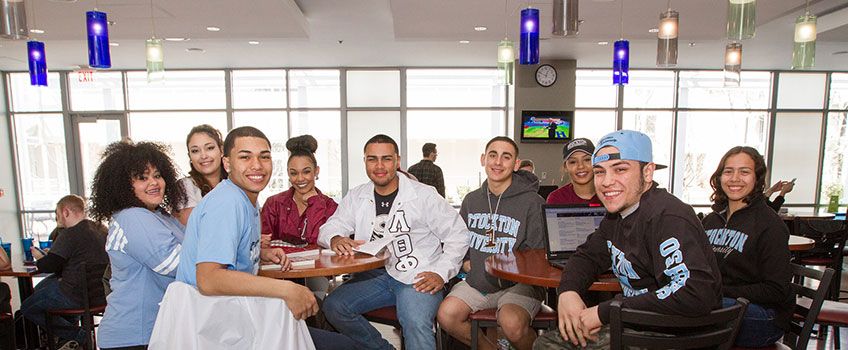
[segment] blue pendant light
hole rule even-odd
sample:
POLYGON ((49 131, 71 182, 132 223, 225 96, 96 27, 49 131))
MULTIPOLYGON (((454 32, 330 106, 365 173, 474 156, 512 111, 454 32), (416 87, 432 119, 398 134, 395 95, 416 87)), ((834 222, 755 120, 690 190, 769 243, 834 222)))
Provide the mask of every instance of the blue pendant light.
POLYGON ((613 85, 624 85, 628 83, 629 79, 628 77, 629 73, 629 41, 625 40, 619 40, 614 43, 613 68, 613 85))
POLYGON ((28 53, 29 72, 31 80, 31 85, 36 86, 47 86, 47 72, 45 46, 43 42, 35 41, 30 41, 27 43, 28 53))
POLYGON ((108 34, 108 26, 106 13, 94 10, 86 12, 89 61, 89 66, 95 68, 111 68, 110 50, 108 34))
POLYGON ((528 8, 521 11, 520 49, 519 63, 523 65, 534 65, 539 63, 539 9, 528 8))
POLYGON ((613 85, 626 85, 629 81, 629 41, 623 39, 623 18, 624 0, 621 0, 620 17, 620 39, 614 43, 613 60, 613 85))

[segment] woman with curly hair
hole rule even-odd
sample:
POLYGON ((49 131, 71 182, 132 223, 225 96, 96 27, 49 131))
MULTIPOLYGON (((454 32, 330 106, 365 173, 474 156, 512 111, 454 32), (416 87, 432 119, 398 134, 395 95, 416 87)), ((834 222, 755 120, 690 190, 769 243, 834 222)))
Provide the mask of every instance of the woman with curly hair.
POLYGON ((118 142, 109 145, 103 155, 103 159, 93 178, 90 213, 96 221, 109 220, 109 232, 106 245, 112 268, 111 285, 112 291, 107 298, 107 307, 98 332, 98 344, 101 348, 146 349, 154 325, 160 302, 168 285, 174 281, 185 229, 176 218, 170 215, 185 198, 184 188, 177 184, 177 172, 165 145, 148 142, 118 142))
POLYGON ((714 252, 722 277, 723 306, 727 307, 733 304, 738 297, 744 297, 750 301, 734 344, 735 347, 756 348, 774 344, 789 328, 795 302, 791 287, 790 253, 787 243, 789 236, 788 228, 773 210, 767 205, 763 192, 767 169, 763 158, 756 149, 746 146, 738 146, 730 149, 722 158, 710 181, 713 193, 710 199, 714 201, 713 212, 704 218, 702 223, 714 252))
POLYGON ((188 176, 179 180, 178 184, 186 191, 186 201, 177 205, 177 210, 172 214, 185 226, 192 211, 199 201, 221 181, 227 178, 227 173, 222 164, 222 149, 223 143, 220 131, 208 124, 202 124, 192 128, 186 138, 186 143, 191 169, 188 176))

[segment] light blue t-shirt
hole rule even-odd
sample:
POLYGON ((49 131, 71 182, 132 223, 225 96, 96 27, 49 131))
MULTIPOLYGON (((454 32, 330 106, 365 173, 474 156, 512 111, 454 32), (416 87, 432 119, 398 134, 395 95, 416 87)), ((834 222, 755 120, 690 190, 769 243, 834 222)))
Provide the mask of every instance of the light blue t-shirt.
POLYGON ((212 262, 224 265, 229 269, 257 275, 259 268, 260 240, 261 227, 259 209, 250 202, 244 191, 228 180, 224 180, 205 196, 193 210, 189 218, 177 273, 177 280, 197 287, 196 272, 196 264, 204 262, 212 262))
POLYGON ((161 212, 152 212, 143 208, 134 207, 121 210, 113 214, 105 247, 110 259, 112 272, 111 281, 112 292, 107 296, 107 307, 98 331, 98 345, 107 348, 147 345, 149 341, 161 301, 168 285, 173 281, 180 258, 181 243, 184 236, 184 226, 175 218, 161 212))

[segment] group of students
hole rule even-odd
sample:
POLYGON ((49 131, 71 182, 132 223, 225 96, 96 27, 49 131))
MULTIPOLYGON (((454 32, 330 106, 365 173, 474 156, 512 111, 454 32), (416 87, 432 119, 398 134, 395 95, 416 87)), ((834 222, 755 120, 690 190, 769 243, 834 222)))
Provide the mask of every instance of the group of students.
MULTIPOLYGON (((189 176, 181 180, 165 146, 149 142, 120 142, 109 145, 93 180, 90 213, 95 221, 110 223, 105 248, 111 262, 111 294, 98 333, 98 346, 103 349, 344 348, 388 349, 392 347, 362 315, 377 308, 395 305, 407 349, 435 349, 434 321, 459 341, 471 343, 470 312, 497 307, 497 320, 507 340, 518 349, 603 346, 610 301, 588 308, 582 300, 599 274, 611 268, 621 282, 625 307, 698 317, 741 296, 752 301, 736 345, 752 347, 775 342, 787 327, 791 300, 787 227, 766 204, 763 194, 766 172, 764 160, 753 147, 736 147, 726 153, 712 177, 714 211, 700 223, 691 208, 655 184, 650 139, 641 132, 622 130, 603 137, 596 148, 589 139, 575 139, 563 148, 563 166, 572 182, 550 194, 548 203, 601 203, 609 214, 565 266, 559 292, 560 329, 538 339, 529 324, 542 305, 543 289, 499 279, 485 272, 484 260, 493 254, 544 247, 538 177, 520 169, 519 147, 511 138, 500 136, 489 140, 479 161, 487 176, 481 187, 464 197, 459 213, 434 189, 401 173, 398 144, 387 135, 377 135, 365 142, 363 158, 369 182, 351 189, 338 205, 314 186, 320 171, 314 155, 318 143, 308 134, 289 140, 287 170, 292 188, 269 198, 260 209, 257 196, 267 186, 273 170, 270 142, 260 130, 248 126, 231 130, 225 139, 209 125, 194 127, 185 140, 191 162, 189 176), (260 264, 280 264, 285 271, 292 266, 281 249, 269 246, 271 240, 303 241, 320 245, 346 257, 360 244, 392 235, 386 267, 355 274, 327 295, 321 310, 338 333, 309 327, 300 321, 320 311, 313 286, 257 276, 260 264), (461 271, 468 275, 444 297, 444 284, 461 271)), ((484 340, 480 348, 494 348, 496 344, 484 340)))

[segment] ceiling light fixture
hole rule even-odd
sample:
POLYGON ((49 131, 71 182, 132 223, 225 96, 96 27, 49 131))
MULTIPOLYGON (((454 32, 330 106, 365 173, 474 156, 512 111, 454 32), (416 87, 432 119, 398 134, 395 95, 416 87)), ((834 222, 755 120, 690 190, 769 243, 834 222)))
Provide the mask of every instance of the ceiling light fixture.
POLYGON ((509 40, 507 35, 508 19, 508 0, 504 0, 504 39, 499 42, 497 53, 497 60, 498 78, 500 85, 509 86, 514 84, 514 48, 513 41, 509 40))
POLYGON ((476 26, 478 27, 474 27, 474 30, 479 32, 486 31, 488 28, 484 26, 476 26))
POLYGON ((109 46, 115 47, 120 46, 120 44, 116 42, 111 42, 110 41, 109 46))
POLYGON ((600 41, 596 44, 601 45, 607 45, 610 43, 607 41, 600 41))
POLYGON ((110 68, 111 66, 107 19, 107 13, 98 11, 96 5, 94 10, 86 12, 87 28, 87 34, 89 61, 89 66, 95 68, 110 68))
POLYGON ((221 29, 222 28, 213 26, 209 26, 205 28, 207 29, 205 30, 212 32, 217 32, 221 30, 221 29))
POLYGON ((816 39, 817 35, 817 16, 809 13, 809 0, 807 0, 806 5, 805 14, 798 17, 795 22, 794 43, 792 69, 810 69, 814 67, 816 39))
POLYGON ((249 44, 254 45, 259 45, 260 43, 259 41, 251 40, 253 41, 248 41, 249 44))
POLYGON ((44 34, 45 32, 45 31, 41 29, 33 28, 34 29, 30 29, 29 32, 35 34, 44 34))
POLYGON ((28 55, 28 63, 29 73, 31 81, 31 85, 36 86, 47 86, 47 75, 46 56, 45 47, 43 42, 33 40, 27 43, 28 55))
POLYGON ((648 32, 651 33, 658 33, 659 31, 659 29, 657 28, 651 28, 653 29, 649 29, 648 32))
POLYGON ((521 19, 520 23, 521 27, 520 31, 519 64, 526 65, 534 65, 539 63, 539 10, 529 7, 521 11, 521 19))
POLYGON ((205 53, 206 51, 205 49, 199 48, 186 48, 185 51, 191 53, 205 53))
POLYGON ((22 40, 27 39, 28 32, 25 6, 25 2, 22 0, 0 0, 0 38, 15 40, 22 40))
POLYGON ((756 0, 728 0, 727 31, 727 40, 737 40, 750 39, 755 35, 756 21, 756 0))
POLYGON ((578 0, 553 0, 553 28, 552 35, 557 36, 576 36, 578 33, 579 25, 582 21, 578 20, 578 0))
POLYGON ((172 42, 176 42, 189 41, 190 39, 191 38, 181 37, 168 37, 164 39, 164 40, 172 42))
POLYGON ((728 43, 726 47, 724 69, 723 71, 724 75, 724 87, 740 87, 741 78, 742 43, 728 43))
POLYGON ((468 40, 460 40, 459 43, 462 44, 468 44, 471 42, 468 40))
POLYGON ((146 62, 147 80, 148 84, 156 82, 161 82, 165 80, 164 57, 163 47, 161 39, 155 37, 155 19, 153 11, 153 0, 150 0, 151 35, 151 38, 146 40, 145 44, 146 50, 146 62))
POLYGON ((671 9, 671 0, 668 0, 668 9, 660 14, 660 21, 657 33, 657 61, 656 63, 658 67, 671 67, 677 65, 678 57, 678 35, 679 13, 671 9))
POLYGON ((621 0, 620 15, 620 39, 614 43, 613 62, 613 85, 626 85, 629 81, 629 41, 623 39, 623 24, 624 0, 621 0))

